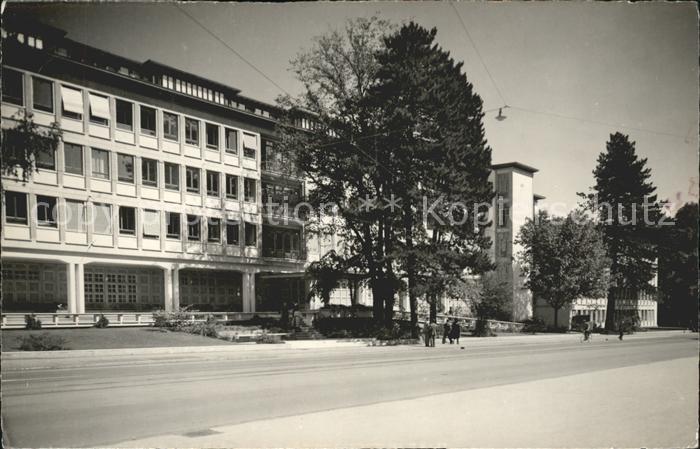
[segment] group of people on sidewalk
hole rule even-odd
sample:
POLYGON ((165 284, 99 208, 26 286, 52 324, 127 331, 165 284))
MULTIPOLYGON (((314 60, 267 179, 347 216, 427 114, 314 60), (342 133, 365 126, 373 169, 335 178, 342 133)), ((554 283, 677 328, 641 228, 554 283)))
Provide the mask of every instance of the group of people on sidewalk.
MULTIPOLYGON (((456 343, 459 344, 459 340, 461 335, 461 327, 457 319, 454 319, 451 325, 449 319, 445 319, 443 326, 443 333, 442 342, 444 345, 449 338, 450 344, 456 343)), ((433 322, 425 324, 423 329, 424 335, 424 339, 426 347, 434 347, 438 328, 437 323, 433 322)))

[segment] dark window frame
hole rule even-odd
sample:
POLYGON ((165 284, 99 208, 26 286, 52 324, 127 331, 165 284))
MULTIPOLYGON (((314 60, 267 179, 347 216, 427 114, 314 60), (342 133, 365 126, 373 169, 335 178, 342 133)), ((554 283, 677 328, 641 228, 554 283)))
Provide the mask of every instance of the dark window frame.
POLYGON ((2 67, 2 102, 4 102, 19 106, 24 106, 24 98, 25 88, 24 75, 22 72, 4 67, 2 67), (12 82, 17 80, 12 77, 16 75, 19 77, 19 89, 20 87, 19 97, 16 96, 12 88, 16 87, 12 82), (13 73, 8 77, 7 73, 13 73))
POLYGON ((166 221, 166 238, 173 239, 181 240, 181 214, 178 212, 167 212, 165 217, 166 221), (175 233, 170 231, 174 230, 178 231, 175 233))
POLYGON ((208 224, 207 229, 207 243, 221 243, 221 233, 222 229, 221 224, 222 219, 214 217, 209 217, 207 224, 208 224), (212 235, 214 228, 218 231, 212 235))
POLYGON ((199 120, 193 118, 185 117, 185 144, 192 146, 199 146, 199 120))
POLYGON ((201 185, 200 181, 201 173, 201 169, 193 167, 186 166, 186 190, 188 193, 192 193, 201 194, 201 185))
POLYGON ((6 191, 4 196, 5 208, 5 221, 9 224, 21 224, 28 225, 28 194, 24 192, 6 191), (9 194, 12 198, 8 198, 9 194), (9 209, 11 205, 13 209, 9 209))
POLYGON ((158 161, 154 159, 145 158, 141 158, 141 173, 142 175, 141 182, 144 186, 157 187, 158 185, 158 161))
POLYGON ((115 97, 116 121, 115 119, 116 128, 122 130, 133 131, 134 125, 134 103, 124 100, 115 97), (128 114, 125 114, 125 110, 123 106, 128 105, 128 114), (128 124, 125 120, 126 116, 128 116, 128 124), (122 106, 120 109, 120 105, 122 106))
POLYGON ((220 172, 215 171, 211 170, 206 170, 206 184, 207 196, 219 198, 221 193, 220 184, 220 172), (211 180, 215 180, 215 183, 210 182, 211 180), (215 187, 215 190, 212 188, 215 187), (215 184, 214 186, 211 184, 215 184))
POLYGON ((248 222, 244 222, 244 239, 246 247, 253 247, 257 246, 257 224, 248 222), (253 231, 250 235, 253 238, 249 239, 249 229, 253 231))
POLYGON ((179 142, 179 115, 171 112, 163 111, 163 137, 168 140, 175 142, 179 142), (172 119, 174 118, 174 124, 172 119))
POLYGON ((239 139, 237 130, 225 127, 224 126, 225 138, 225 152, 231 154, 238 155, 238 143, 239 139), (234 141, 232 146, 230 137, 231 135, 235 136, 234 141))
POLYGON ((175 191, 180 191, 180 165, 172 163, 164 162, 164 185, 165 189, 175 191), (173 177, 171 175, 174 170, 176 176, 174 177, 177 183, 172 183, 173 177), (167 182, 169 177, 171 182, 167 182))
POLYGON ((53 81, 40 77, 32 76, 32 85, 33 99, 32 103, 33 109, 44 112, 49 113, 54 113, 55 109, 54 92, 54 85, 53 81), (50 88, 50 106, 44 105, 46 104, 37 103, 37 96, 36 94, 37 90, 36 88, 38 83, 46 83, 50 88))
POLYGON ((84 175, 84 148, 82 145, 66 142, 65 141, 63 146, 64 154, 64 169, 65 173, 67 173, 82 176, 84 175), (67 162, 68 162, 67 151, 68 148, 74 149, 78 149, 80 153, 80 171, 70 171, 76 168, 73 166, 69 166, 67 162))
POLYGON ((119 206, 119 235, 136 235, 136 208, 128 206, 119 206), (130 215, 125 212, 131 212, 131 215, 130 215), (130 228, 126 226, 132 226, 130 228))
POLYGON ((44 227, 49 227, 56 228, 58 219, 57 201, 57 197, 54 197, 46 195, 36 195, 36 204, 37 226, 44 227))
MULTIPOLYGON (((135 183, 135 156, 121 153, 117 153, 117 178, 118 182, 133 184, 135 183), (130 178, 122 176, 122 160, 125 158, 131 158, 131 171, 130 178)), ((128 169, 128 166, 125 167, 128 169)))
POLYGON ((194 242, 201 242, 201 216, 191 215, 187 214, 187 240, 194 242), (197 232, 191 232, 195 230, 197 232))
POLYGON ((226 198, 231 199, 237 200, 239 197, 239 176, 236 175, 226 174, 226 198), (235 186, 235 191, 233 194, 231 191, 230 186, 235 186), (235 180, 235 183, 230 182, 231 180, 235 180))
POLYGON ((156 109, 144 105, 140 105, 140 132, 141 134, 154 137, 157 136, 157 113, 156 109), (144 118, 152 117, 153 124, 152 125, 152 130, 150 127, 150 120, 147 119, 144 124, 144 118), (144 114, 144 111, 152 111, 152 115, 150 114, 144 114))
POLYGON ((226 222, 226 244, 231 245, 240 246, 240 221, 228 220, 226 222))

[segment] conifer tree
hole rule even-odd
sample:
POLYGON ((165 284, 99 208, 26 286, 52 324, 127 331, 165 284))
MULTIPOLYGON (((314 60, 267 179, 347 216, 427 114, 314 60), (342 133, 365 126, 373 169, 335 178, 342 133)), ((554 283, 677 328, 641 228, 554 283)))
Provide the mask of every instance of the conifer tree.
POLYGON ((594 171, 595 183, 588 198, 588 207, 598 214, 599 223, 602 227, 608 255, 611 262, 610 268, 611 280, 608 296, 606 319, 606 329, 611 330, 616 329, 616 300, 621 295, 637 297, 641 292, 651 290, 650 282, 655 273, 655 262, 656 254, 655 243, 660 213, 655 192, 656 188, 650 180, 652 170, 647 167, 647 159, 638 157, 635 148, 635 142, 630 141, 627 135, 617 132, 610 135, 605 151, 600 154, 594 171))

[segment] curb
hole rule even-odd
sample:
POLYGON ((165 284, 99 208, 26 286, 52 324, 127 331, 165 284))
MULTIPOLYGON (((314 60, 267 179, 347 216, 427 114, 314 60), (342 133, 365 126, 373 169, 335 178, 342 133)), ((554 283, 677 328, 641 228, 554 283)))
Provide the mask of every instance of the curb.
MULTIPOLYGON (((137 348, 74 350, 52 351, 14 351, 1 353, 2 360, 63 359, 94 357, 157 355, 161 354, 250 352, 255 351, 281 351, 299 349, 329 349, 359 347, 378 347, 399 345, 403 346, 418 345, 421 340, 399 340, 354 339, 342 340, 293 340, 287 341, 283 344, 267 344, 245 343, 217 346, 200 346, 137 348)), ((551 334, 517 335, 498 337, 463 337, 461 345, 474 346, 503 345, 519 345, 530 342, 534 344, 541 342, 578 339, 578 334, 571 333, 567 334, 551 334)), ((686 334, 694 335, 683 331, 657 331, 641 332, 626 336, 626 339, 643 339, 657 337, 668 337, 686 334)), ((610 335, 596 334, 593 339, 610 338, 617 339, 617 335, 610 335)))

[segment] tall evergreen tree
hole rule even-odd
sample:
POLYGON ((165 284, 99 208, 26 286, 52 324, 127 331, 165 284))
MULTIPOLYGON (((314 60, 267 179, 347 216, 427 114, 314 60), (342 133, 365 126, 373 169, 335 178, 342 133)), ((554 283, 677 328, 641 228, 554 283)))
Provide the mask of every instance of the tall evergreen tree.
POLYGON ((659 287, 661 299, 658 320, 661 325, 678 326, 687 326, 694 329, 698 329, 698 283, 699 279, 698 262, 698 230, 699 210, 698 203, 687 203, 676 212, 674 226, 665 227, 662 231, 659 247, 659 287))
POLYGON ((652 170, 647 167, 647 159, 637 157, 634 144, 627 135, 617 132, 610 135, 605 151, 600 154, 594 172, 595 184, 587 198, 589 207, 597 214, 604 233, 604 238, 611 263, 610 268, 611 282, 607 297, 606 329, 613 330, 616 326, 616 300, 623 292, 636 297, 642 292, 651 290, 650 282, 656 271, 655 261, 656 255, 655 242, 660 213, 654 186, 650 180, 652 170))
POLYGON ((385 38, 385 49, 378 54, 378 81, 369 98, 372 108, 378 111, 379 143, 384 155, 390 158, 393 171, 391 190, 401 199, 394 225, 398 239, 393 247, 394 261, 407 281, 413 329, 417 321, 417 296, 425 294, 431 306, 431 320, 435 320, 437 302, 462 276, 466 268, 473 273, 480 273, 492 267, 486 254, 491 243, 476 223, 472 205, 491 202, 492 190, 488 180, 491 162, 491 150, 486 143, 482 121, 482 101, 462 70, 462 63, 458 63, 435 43, 436 29, 428 30, 412 22, 403 26, 397 33, 385 38))

